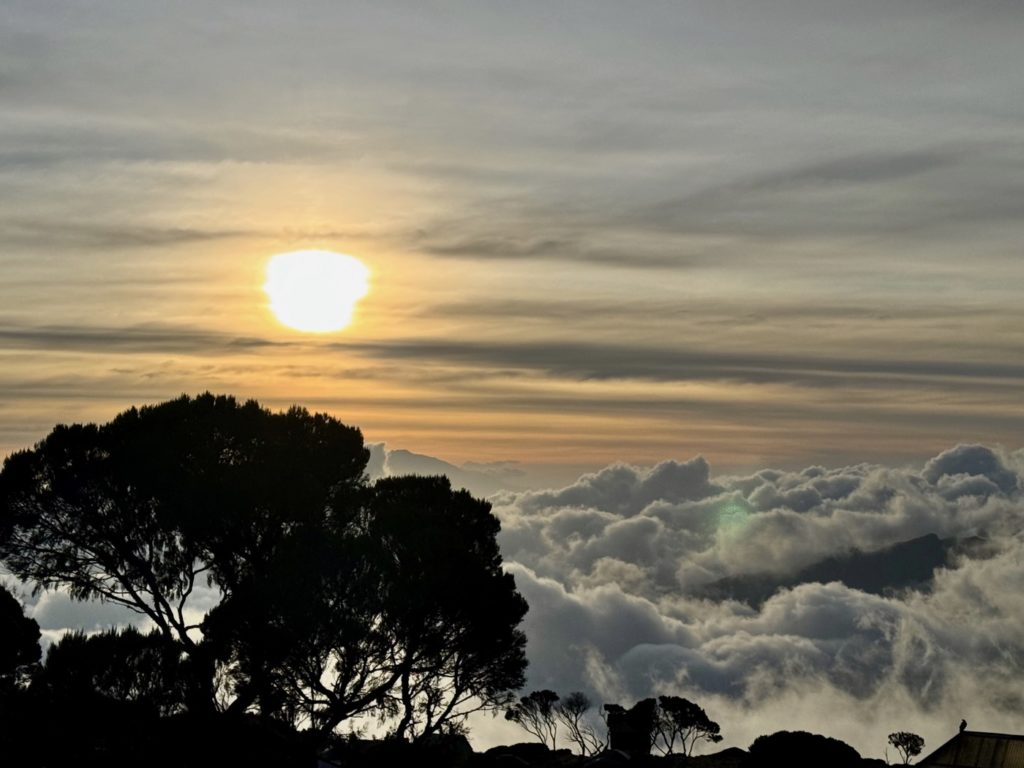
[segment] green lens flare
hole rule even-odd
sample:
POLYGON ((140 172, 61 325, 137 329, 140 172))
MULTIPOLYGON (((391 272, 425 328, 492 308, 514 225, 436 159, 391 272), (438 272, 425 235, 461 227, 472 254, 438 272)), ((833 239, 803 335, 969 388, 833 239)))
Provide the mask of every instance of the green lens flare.
POLYGON ((750 516, 750 510, 745 506, 737 502, 728 502, 718 509, 718 530, 728 534, 737 532, 743 529, 749 520, 750 516))

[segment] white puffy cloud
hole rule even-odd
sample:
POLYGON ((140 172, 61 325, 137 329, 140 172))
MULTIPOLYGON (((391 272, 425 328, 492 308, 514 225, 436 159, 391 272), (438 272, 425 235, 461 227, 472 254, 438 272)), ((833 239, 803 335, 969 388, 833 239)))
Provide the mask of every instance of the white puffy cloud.
POLYGON ((504 527, 500 539, 507 564, 531 608, 526 620, 530 688, 583 689, 597 700, 624 703, 659 694, 685 695, 701 702, 722 725, 727 743, 746 747, 757 734, 783 728, 815 730, 846 739, 867 755, 882 756, 887 732, 915 730, 937 747, 965 716, 974 727, 1003 728, 1024 713, 1024 699, 1015 686, 1024 670, 1024 532, 1024 497, 1020 485, 1021 455, 977 445, 958 445, 916 469, 863 464, 835 469, 812 467, 795 473, 767 469, 747 476, 714 478, 704 459, 664 463, 647 470, 617 464, 560 490, 500 494, 493 499, 504 527), (861 562, 849 552, 880 550, 931 533, 940 538, 949 555, 928 582, 911 589, 861 591, 839 580, 819 584, 803 577, 808 566, 829 558, 854 569, 861 562), (744 578, 768 584, 768 598, 748 604, 726 597, 710 598, 704 587, 717 581, 744 578))
POLYGON ((120 605, 95 601, 83 601, 73 600, 63 589, 43 592, 31 612, 31 616, 37 621, 41 629, 54 630, 77 628, 87 632, 129 624, 142 625, 147 620, 140 614, 120 605))

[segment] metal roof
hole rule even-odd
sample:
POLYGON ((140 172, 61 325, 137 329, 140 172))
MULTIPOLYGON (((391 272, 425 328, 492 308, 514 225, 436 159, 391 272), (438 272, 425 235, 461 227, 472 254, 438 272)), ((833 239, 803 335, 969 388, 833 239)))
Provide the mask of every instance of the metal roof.
POLYGON ((946 768, 1024 768, 1024 735, 1015 735, 969 731, 965 731, 955 736, 932 753, 918 762, 918 766, 942 766, 946 768))

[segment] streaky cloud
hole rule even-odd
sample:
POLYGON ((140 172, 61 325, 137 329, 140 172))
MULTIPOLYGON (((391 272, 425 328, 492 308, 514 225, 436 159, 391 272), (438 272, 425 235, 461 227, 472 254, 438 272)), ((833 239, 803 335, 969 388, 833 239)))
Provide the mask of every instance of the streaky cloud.
POLYGON ((643 379, 657 381, 720 380, 730 379, 754 382, 797 381, 825 386, 850 376, 885 379, 912 378, 1002 379, 1015 381, 1024 378, 1024 364, 943 359, 894 359, 856 357, 844 358, 755 353, 747 354, 720 352, 677 346, 647 346, 594 342, 552 341, 505 342, 479 341, 456 342, 438 339, 410 339, 384 342, 336 343, 332 347, 383 358, 436 360, 469 365, 533 369, 577 379, 643 379))
POLYGON ((218 354, 228 351, 239 352, 277 346, 282 343, 256 337, 239 336, 166 325, 138 325, 122 327, 0 324, 0 348, 51 350, 87 352, 171 352, 195 354, 218 354))

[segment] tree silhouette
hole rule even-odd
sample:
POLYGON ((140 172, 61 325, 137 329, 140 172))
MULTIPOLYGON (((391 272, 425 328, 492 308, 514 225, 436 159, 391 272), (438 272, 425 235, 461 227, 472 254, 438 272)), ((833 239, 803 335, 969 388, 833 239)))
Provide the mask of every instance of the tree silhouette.
POLYGON ((525 667, 525 636, 516 628, 527 608, 510 575, 503 572, 495 538, 499 524, 487 504, 462 491, 454 492, 444 477, 399 477, 380 481, 326 528, 294 537, 266 571, 241 584, 234 598, 213 611, 204 626, 214 646, 227 648, 235 687, 253 691, 260 710, 294 723, 303 722, 324 735, 346 720, 372 710, 391 727, 392 736, 412 740, 455 729, 474 710, 500 708, 510 702, 509 690, 521 686, 525 667))
POLYGON ((495 539, 500 526, 486 502, 475 499, 466 491, 453 492, 446 477, 403 477, 382 479, 375 484, 368 536, 371 546, 380 548, 375 559, 383 570, 386 603, 394 608, 387 625, 400 677, 389 698, 399 716, 394 730, 395 736, 420 738, 448 729, 474 711, 504 707, 513 701, 509 690, 522 686, 526 664, 525 635, 516 628, 528 609, 525 600, 516 592, 513 577, 502 570, 502 559, 495 539))
POLYGON ((154 715, 169 715, 184 711, 186 702, 186 682, 190 673, 177 643, 170 643, 158 632, 143 634, 131 626, 120 630, 113 629, 90 636, 75 632, 66 635, 50 648, 37 682, 51 698, 75 702, 88 706, 89 702, 101 699, 131 704, 154 715))
POLYGON ((248 572, 259 569, 289 529, 322 516, 337 489, 360 484, 367 456, 359 431, 321 414, 311 415, 300 407, 275 415, 251 400, 240 406, 233 398, 206 395, 125 411, 107 425, 58 425, 37 447, 7 457, 0 479, 0 557, 12 572, 45 588, 62 585, 77 599, 98 598, 125 606, 148 617, 162 633, 194 648, 196 626, 185 617, 185 605, 201 574, 228 591, 248 572))
POLYGON ((25 616, 22 606, 15 597, 4 585, 0 584, 0 692, 13 690, 21 687, 26 683, 41 658, 41 649, 39 643, 41 635, 39 627, 35 620, 25 616))
POLYGON ((212 653, 225 670, 224 679, 234 699, 230 707, 237 711, 241 700, 267 718, 326 734, 344 720, 373 710, 398 678, 390 669, 388 654, 392 646, 382 627, 388 616, 386 604, 372 589, 374 562, 365 541, 355 533, 328 526, 293 532, 264 567, 237 583, 229 598, 213 608, 202 624, 212 653))
MULTIPOLYGON (((368 458, 359 430, 297 407, 275 414, 257 404, 208 394, 125 411, 108 424, 59 426, 33 449, 10 455, 0 473, 0 559, 13 573, 44 588, 63 586, 77 599, 97 598, 126 606, 152 620, 155 635, 107 637, 120 652, 131 646, 148 659, 156 646, 183 659, 176 678, 185 689, 166 692, 190 712, 257 713, 262 719, 308 729, 321 741, 346 719, 370 713, 390 723, 394 735, 410 739, 456 729, 470 710, 504 706, 523 681, 525 638, 517 627, 527 608, 510 575, 504 573, 495 538, 499 526, 487 503, 452 490, 446 478, 391 478, 370 486, 363 472, 368 458), (220 602, 205 614, 189 601, 203 581, 220 593, 220 602)), ((73 639, 82 645, 78 663, 87 666, 93 645, 73 639)))
POLYGON ((672 754, 676 743, 680 743, 682 755, 691 756, 695 745, 702 739, 716 744, 722 740, 719 724, 711 720, 703 709, 688 699, 675 696, 661 696, 658 700, 659 705, 655 736, 655 744, 663 754, 672 754))
POLYGON ((905 765, 909 764, 910 760, 920 754, 925 744, 924 739, 919 735, 909 732, 900 731, 888 734, 888 742, 897 749, 905 765))
POLYGON ((558 720, 564 725, 570 741, 578 746, 581 755, 585 756, 594 755, 602 751, 606 745, 591 725, 585 721, 586 714, 593 706, 591 701, 584 693, 577 691, 569 694, 556 705, 556 712, 558 720))
POLYGON ((558 715, 557 705, 560 697, 553 691, 545 689, 532 692, 520 698, 518 702, 506 711, 506 719, 517 723, 530 734, 552 749, 556 748, 558 715))

